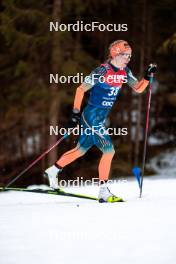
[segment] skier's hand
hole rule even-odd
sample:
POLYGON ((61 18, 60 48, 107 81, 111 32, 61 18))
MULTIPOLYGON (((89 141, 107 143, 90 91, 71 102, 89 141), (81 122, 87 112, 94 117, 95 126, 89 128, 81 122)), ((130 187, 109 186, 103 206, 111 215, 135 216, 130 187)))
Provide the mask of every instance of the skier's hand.
POLYGON ((78 126, 80 121, 81 115, 81 113, 77 110, 73 109, 71 117, 69 122, 68 125, 69 128, 73 128, 77 127, 77 124, 78 126))
POLYGON ((148 67, 146 71, 145 70, 145 74, 144 79, 149 80, 150 80, 150 79, 152 75, 152 74, 156 73, 157 69, 157 64, 153 63, 151 63, 148 67))

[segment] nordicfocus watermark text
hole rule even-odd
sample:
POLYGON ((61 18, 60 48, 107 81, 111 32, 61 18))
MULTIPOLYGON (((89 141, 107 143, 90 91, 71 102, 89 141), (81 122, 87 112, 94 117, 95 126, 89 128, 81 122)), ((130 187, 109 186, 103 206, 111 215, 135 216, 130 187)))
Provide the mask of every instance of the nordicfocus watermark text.
POLYGON ((54 135, 59 135, 63 136, 67 134, 69 135, 72 134, 76 136, 81 135, 85 135, 89 136, 94 135, 98 135, 102 137, 106 135, 108 135, 113 136, 111 135, 119 136, 123 136, 128 135, 128 129, 126 128, 110 128, 112 127, 106 128, 102 126, 98 126, 86 127, 86 128, 82 125, 74 128, 67 128, 55 126, 50 126, 49 133, 51 136, 54 135))
MULTIPOLYGON (((59 179, 59 183, 58 181, 60 187, 62 188, 69 187, 82 187, 94 185, 93 186, 99 185, 100 181, 99 178, 94 178, 94 177, 89 180, 85 180, 84 177, 77 177, 76 179, 72 180, 59 179)), ((121 182, 126 183, 127 181, 128 180, 121 178, 123 179, 119 179, 115 180, 116 179, 106 181, 106 182, 103 180, 101 180, 101 184, 105 183, 109 185, 112 184, 121 182)))
POLYGON ((128 29, 128 25, 126 24, 114 24, 110 23, 106 24, 96 21, 89 23, 85 23, 82 21, 76 21, 75 23, 71 23, 67 24, 56 22, 50 22, 49 24, 49 28, 51 32, 54 31, 63 31, 61 32, 68 31, 85 31, 89 32, 100 31, 110 31, 108 32, 117 31, 115 32, 123 31, 127 31, 128 29))
POLYGON ((57 83, 63 84, 68 83, 68 84, 72 83, 77 84, 85 82, 88 83, 93 84, 97 82, 102 83, 116 84, 123 83, 127 83, 127 76, 121 75, 111 74, 113 75, 108 75, 107 77, 102 75, 101 76, 97 74, 93 74, 86 76, 85 77, 83 73, 78 73, 75 75, 71 75, 67 76, 61 75, 63 76, 59 76, 59 74, 50 74, 49 79, 50 84, 53 83, 57 83))

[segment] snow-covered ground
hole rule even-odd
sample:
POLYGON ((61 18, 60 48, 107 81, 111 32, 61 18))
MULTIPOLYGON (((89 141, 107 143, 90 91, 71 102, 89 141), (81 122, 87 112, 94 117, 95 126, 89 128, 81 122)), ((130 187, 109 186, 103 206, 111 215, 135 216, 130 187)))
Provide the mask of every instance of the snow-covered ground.
MULTIPOLYGON (((110 186, 112 191, 128 201, 124 203, 106 204, 100 204, 96 201, 87 200, 75 198, 21 192, 12 192, 0 193, 0 264, 56 264, 99 264, 118 264, 147 264, 151 263, 160 264, 176 264, 176 181, 174 177, 167 178, 163 175, 146 178, 144 181, 144 190, 142 199, 138 198, 139 190, 135 180, 121 181, 110 186)), ((66 189, 70 191, 85 194, 97 195, 98 187, 94 186, 73 188, 66 189)))

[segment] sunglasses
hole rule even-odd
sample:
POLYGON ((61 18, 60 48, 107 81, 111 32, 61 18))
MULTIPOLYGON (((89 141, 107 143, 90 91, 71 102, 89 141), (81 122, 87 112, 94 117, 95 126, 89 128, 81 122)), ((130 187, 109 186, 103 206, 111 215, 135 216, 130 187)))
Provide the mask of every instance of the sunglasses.
POLYGON ((131 59, 132 55, 127 53, 122 53, 118 54, 126 58, 131 59))

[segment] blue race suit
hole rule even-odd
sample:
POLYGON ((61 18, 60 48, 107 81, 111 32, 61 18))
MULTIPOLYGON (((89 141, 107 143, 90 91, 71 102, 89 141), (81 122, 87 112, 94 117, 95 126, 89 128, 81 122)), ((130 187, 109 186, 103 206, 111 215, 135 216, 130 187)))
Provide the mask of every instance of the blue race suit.
POLYGON ((127 83, 131 86, 135 84, 137 80, 132 74, 129 68, 119 69, 110 63, 106 63, 95 69, 89 76, 85 78, 84 85, 90 92, 88 103, 86 107, 84 108, 81 119, 80 126, 84 132, 80 135, 78 141, 78 145, 84 153, 95 144, 103 153, 114 151, 114 149, 111 138, 106 132, 105 124, 106 118, 116 100, 119 93, 121 89, 123 83, 127 83), (86 129, 91 133, 85 133, 86 129))

